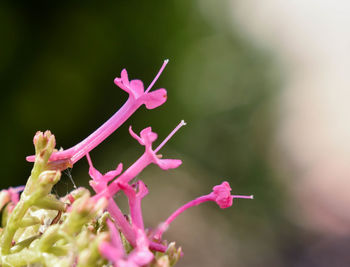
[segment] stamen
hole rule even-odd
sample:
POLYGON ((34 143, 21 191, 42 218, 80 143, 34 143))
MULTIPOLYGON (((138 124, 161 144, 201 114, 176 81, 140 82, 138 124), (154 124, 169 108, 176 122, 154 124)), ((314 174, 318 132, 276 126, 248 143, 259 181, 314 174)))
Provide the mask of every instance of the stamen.
POLYGON ((232 195, 233 198, 248 199, 254 199, 254 196, 252 195, 248 196, 242 195, 232 195))
POLYGON ((145 93, 148 93, 151 89, 155 83, 158 79, 161 74, 168 63, 169 61, 169 59, 165 59, 167 60, 164 60, 163 64, 158 73, 153 80, 146 90, 145 93))
POLYGON ((169 139, 171 139, 171 138, 181 127, 186 125, 186 122, 183 120, 181 120, 181 121, 176 127, 162 142, 154 151, 156 153, 166 144, 169 139))

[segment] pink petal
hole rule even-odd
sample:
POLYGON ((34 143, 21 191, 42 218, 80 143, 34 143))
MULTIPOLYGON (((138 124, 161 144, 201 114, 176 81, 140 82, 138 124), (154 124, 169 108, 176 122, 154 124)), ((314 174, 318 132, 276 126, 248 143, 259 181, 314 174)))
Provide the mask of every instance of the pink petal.
POLYGON ((140 80, 132 80, 130 83, 130 88, 133 92, 135 96, 135 98, 137 98, 143 95, 144 91, 144 87, 142 81, 140 80))
POLYGON ((141 198, 145 197, 149 192, 148 188, 147 187, 144 183, 144 182, 140 180, 138 183, 138 191, 137 196, 141 198))
POLYGON ((128 93, 134 95, 131 91, 129 86, 130 86, 129 84, 127 72, 124 68, 121 73, 121 78, 117 77, 114 79, 114 83, 119 87, 128 93))
POLYGON ((123 88, 124 90, 124 86, 122 82, 121 78, 117 77, 114 79, 114 83, 119 87, 123 88))
POLYGON ((152 132, 152 128, 150 127, 148 127, 144 129, 140 132, 140 135, 145 145, 147 144, 150 145, 157 139, 158 135, 156 133, 152 132))
POLYGON ((110 233, 111 241, 112 245, 114 245, 117 249, 121 249, 123 248, 123 244, 122 246, 120 235, 114 224, 111 220, 107 219, 107 223, 110 233))
POLYGON ((161 105, 166 102, 167 98, 167 93, 165 89, 159 89, 143 95, 142 98, 143 102, 145 105, 147 109, 153 109, 161 105))
POLYGON ((134 188, 127 183, 121 182, 117 182, 117 183, 119 186, 124 192, 126 196, 130 199, 130 197, 133 201, 134 200, 136 196, 136 192, 135 192, 134 188))
POLYGON ((141 138, 132 130, 132 126, 129 127, 129 132, 132 137, 138 141, 141 145, 145 145, 142 139, 143 138, 141 138))
POLYGON ((158 157, 156 163, 161 169, 165 170, 172 169, 179 167, 182 163, 182 161, 177 159, 158 159, 158 157))
POLYGON ((102 191, 107 187, 107 183, 102 181, 91 180, 90 179, 89 184, 95 191, 102 191))
POLYGON ((26 161, 30 162, 34 162, 35 160, 35 155, 30 155, 32 156, 27 156, 26 159, 26 161))
POLYGON ((128 76, 126 69, 123 69, 121 72, 121 79, 123 83, 126 87, 130 87, 128 76))
POLYGON ((146 265, 152 261, 154 257, 154 254, 147 249, 148 250, 144 249, 146 250, 140 250, 136 251, 129 256, 129 261, 133 262, 137 264, 137 266, 142 266, 146 265))
POLYGON ((16 190, 16 188, 11 188, 11 186, 8 190, 9 195, 10 193, 11 202, 16 205, 19 201, 19 192, 22 191, 20 187, 19 191, 16 190))
POLYGON ((119 263, 115 265, 113 266, 115 267, 140 267, 140 266, 131 261, 126 261, 122 260, 117 262, 119 263))
POLYGON ((137 234, 136 247, 130 254, 127 261, 131 261, 137 264, 137 265, 142 266, 146 265, 152 261, 154 257, 154 255, 149 249, 149 243, 148 239, 143 230, 139 229, 137 229, 137 234))
POLYGON ((96 169, 91 165, 90 164, 89 173, 90 177, 94 180, 99 180, 103 179, 103 175, 96 169))
POLYGON ((22 186, 18 186, 13 188, 12 187, 10 188, 14 191, 12 192, 18 193, 24 191, 25 187, 23 184, 22 186))
POLYGON ((213 187, 213 194, 215 198, 216 203, 218 204, 220 208, 227 208, 231 206, 232 206, 233 200, 233 196, 231 196, 231 188, 228 182, 227 183, 226 181, 221 184, 213 187))
POLYGON ((119 251, 107 242, 101 242, 99 246, 99 250, 100 252, 103 256, 104 257, 110 261, 115 262, 117 262, 122 256, 123 255, 119 253, 121 252, 119 251))
POLYGON ((122 172, 123 167, 122 163, 119 163, 116 169, 108 172, 107 173, 103 175, 103 180, 107 182, 108 182, 117 176, 122 172))
POLYGON ((129 88, 126 87, 123 83, 121 79, 122 78, 118 78, 118 77, 114 79, 114 83, 123 90, 130 94, 130 92, 129 88))

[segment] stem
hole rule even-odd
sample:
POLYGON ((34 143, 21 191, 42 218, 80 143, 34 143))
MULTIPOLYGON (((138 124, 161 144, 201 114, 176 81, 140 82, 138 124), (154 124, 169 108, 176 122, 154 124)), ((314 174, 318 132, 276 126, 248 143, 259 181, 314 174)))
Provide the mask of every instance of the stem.
POLYGON ((20 201, 16 206, 9 218, 3 234, 1 240, 1 253, 4 255, 9 254, 12 243, 13 238, 16 232, 19 227, 22 220, 22 219, 30 206, 29 201, 20 201))
POLYGON ((169 225, 175 218, 186 210, 191 207, 196 206, 202 203, 209 201, 214 201, 214 200, 211 194, 203 196, 202 196, 195 199, 191 201, 179 208, 169 216, 167 220, 163 223, 166 225, 169 225))
POLYGON ((38 251, 26 249, 24 249, 20 251, 20 252, 9 255, 5 255, 1 257, 1 265, 4 266, 13 266, 11 267, 20 266, 27 266, 33 263, 43 262, 42 252, 38 251))
POLYGON ((209 201, 215 201, 212 194, 207 194, 209 195, 202 196, 195 199, 187 203, 179 208, 168 217, 165 222, 160 225, 156 231, 155 235, 154 233, 154 238, 158 240, 160 240, 162 236, 162 235, 167 229, 171 222, 178 216, 186 210, 191 207, 196 206, 202 203, 209 201))

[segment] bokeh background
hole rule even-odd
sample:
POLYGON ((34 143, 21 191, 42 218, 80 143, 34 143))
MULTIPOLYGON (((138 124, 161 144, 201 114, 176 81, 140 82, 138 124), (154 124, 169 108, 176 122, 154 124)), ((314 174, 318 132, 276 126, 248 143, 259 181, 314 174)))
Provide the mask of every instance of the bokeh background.
MULTIPOLYGON (((165 58, 170 58, 170 62, 155 87, 165 87, 168 92, 168 102, 155 110, 146 110, 143 106, 116 132, 91 153, 95 166, 103 172, 115 168, 118 162, 123 162, 125 167, 133 163, 142 152, 142 148, 127 134, 129 124, 138 131, 150 125, 163 139, 182 118, 188 123, 161 151, 166 158, 182 158, 184 164, 176 170, 165 172, 152 165, 140 175, 151 191, 143 203, 146 225, 154 227, 180 205, 211 190, 213 186, 227 179, 236 194, 254 194, 255 201, 236 200, 232 208, 222 211, 213 203, 194 208, 185 213, 172 224, 165 237, 183 247, 185 256, 177 266, 349 266, 350 198, 349 168, 350 151, 349 88, 350 6, 347 1, 315 0, 282 1, 278 0, 255 1, 251 0, 190 0, 146 1, 1 1, 0 10, 1 154, 1 188, 24 184, 32 167, 24 158, 33 153, 32 138, 37 130, 50 129, 56 136, 58 147, 68 148, 83 139, 113 114, 126 101, 127 95, 113 84, 113 79, 126 67, 130 77, 142 79, 146 85, 150 83, 165 58)), ((74 188, 69 174, 78 186, 88 186, 88 165, 83 158, 69 173, 65 173, 55 192, 61 196, 74 188)))

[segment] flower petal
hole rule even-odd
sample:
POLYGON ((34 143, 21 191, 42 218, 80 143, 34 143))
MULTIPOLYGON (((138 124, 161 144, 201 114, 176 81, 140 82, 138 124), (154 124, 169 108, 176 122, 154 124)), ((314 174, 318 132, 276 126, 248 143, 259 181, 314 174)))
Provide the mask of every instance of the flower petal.
POLYGON ((130 89, 130 86, 126 69, 123 69, 121 73, 121 78, 117 77, 114 79, 114 83, 123 90, 132 95, 133 97, 134 95, 130 89))
POLYGON ((142 180, 139 180, 138 182, 138 186, 137 197, 143 198, 144 197, 148 194, 149 191, 147 187, 142 180))
POLYGON ((215 198, 215 202, 219 205, 220 208, 227 208, 231 206, 232 206, 233 200, 233 196, 231 196, 231 188, 228 182, 224 181, 222 184, 214 186, 213 189, 213 194, 215 198))
POLYGON ((122 82, 126 87, 130 87, 128 76, 126 69, 123 69, 121 72, 121 78, 122 82))
POLYGON ((164 89, 159 89, 143 95, 141 98, 147 109, 153 109, 161 105, 166 102, 167 98, 167 91, 164 89))
POLYGON ((91 165, 90 164, 89 173, 90 177, 94 180, 101 180, 103 179, 103 175, 96 169, 91 165))
POLYGON ((101 242, 99 246, 99 250, 102 255, 107 259, 112 262, 116 262, 123 256, 118 249, 117 249, 109 243, 107 242, 101 242))
POLYGON ((156 163, 160 168, 164 170, 173 169, 179 167, 182 163, 182 161, 178 159, 158 159, 157 157, 156 163))
POLYGON ((136 247, 130 254, 128 258, 128 261, 136 263, 138 266, 142 266, 146 265, 152 261, 154 257, 154 255, 149 249, 149 243, 148 239, 146 235, 142 229, 137 229, 137 234, 136 247))
POLYGON ((111 171, 109 171, 103 175, 103 180, 107 182, 108 182, 113 179, 121 173, 123 169, 123 167, 122 163, 119 163, 116 169, 111 171))
POLYGON ((143 95, 144 91, 144 86, 141 80, 132 80, 130 83, 130 88, 133 92, 136 99, 137 98, 143 95))
POLYGON ((153 142, 157 139, 158 135, 154 132, 152 132, 152 128, 150 127, 148 127, 144 129, 140 132, 141 139, 142 139, 144 144, 147 145, 152 145, 153 142))
POLYGON ((142 138, 141 138, 132 130, 132 126, 129 127, 129 132, 132 137, 138 141, 141 145, 145 145, 145 144, 142 138))

